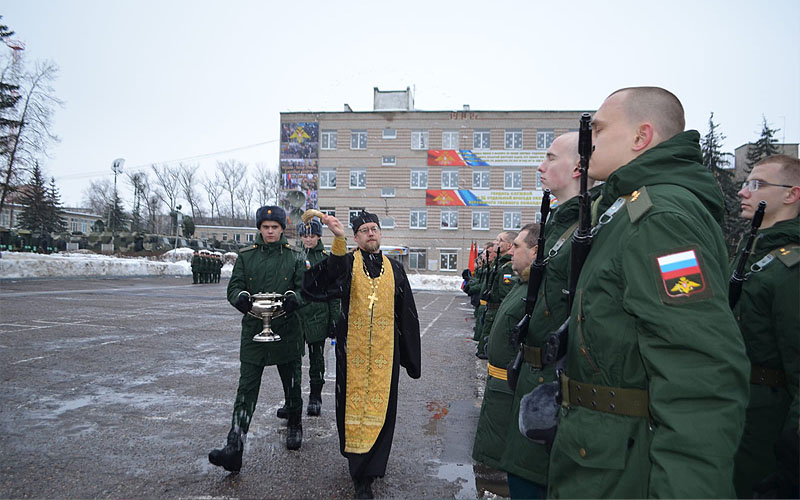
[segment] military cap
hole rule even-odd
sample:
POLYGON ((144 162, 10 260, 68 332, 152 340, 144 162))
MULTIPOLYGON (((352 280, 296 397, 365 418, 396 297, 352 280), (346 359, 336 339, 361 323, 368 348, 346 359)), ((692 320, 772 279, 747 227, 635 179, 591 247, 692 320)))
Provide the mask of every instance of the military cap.
POLYGON ((265 221, 274 221, 280 224, 280 225, 284 230, 286 227, 286 213, 281 207, 275 206, 262 206, 257 210, 256 217, 256 228, 260 230, 260 225, 265 221))
POLYGON ((321 223, 315 220, 311 220, 308 224, 302 224, 302 223, 298 225, 298 232, 301 237, 308 234, 322 236, 322 228, 321 223))

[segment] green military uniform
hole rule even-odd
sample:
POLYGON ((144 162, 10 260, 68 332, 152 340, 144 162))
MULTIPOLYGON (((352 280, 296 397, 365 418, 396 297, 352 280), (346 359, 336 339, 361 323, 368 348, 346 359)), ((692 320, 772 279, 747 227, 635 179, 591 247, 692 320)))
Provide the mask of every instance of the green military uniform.
MULTIPOLYGON (((329 332, 329 326, 334 319, 331 315, 339 312, 332 302, 309 302, 303 309, 300 318, 309 354, 309 377, 312 388, 321 387, 324 383, 325 366, 324 361, 324 344, 329 332)), ((328 252, 324 250, 324 245, 320 239, 315 247, 307 251, 306 258, 304 262, 305 269, 307 270, 328 257, 328 252)))
POLYGON ((215 278, 214 282, 219 284, 221 275, 221 270, 223 266, 222 258, 218 256, 214 258, 215 268, 215 278))
POLYGON ((554 381, 556 377, 554 365, 541 369, 541 349, 550 334, 559 328, 568 315, 568 295, 563 292, 568 286, 570 258, 570 239, 578 218, 578 197, 573 197, 555 209, 545 227, 547 264, 525 340, 526 350, 526 361, 520 372, 506 429, 505 446, 499 468, 538 485, 545 485, 547 480, 549 457, 544 445, 532 442, 520 433, 518 424, 521 398, 540 384, 554 381), (534 364, 528 363, 538 358, 534 364))
MULTIPOLYGON (((480 296, 482 289, 483 282, 485 281, 486 269, 486 264, 482 264, 476 269, 475 273, 463 290, 472 298, 475 295, 480 296)), ((480 340, 481 325, 480 321, 483 306, 479 304, 474 307, 474 314, 475 322, 473 329, 473 340, 477 341, 480 340)))
MULTIPOLYGON (((251 339, 263 329, 262 320, 249 315, 243 315, 242 320, 240 351, 241 366, 239 384, 233 415, 233 426, 241 428, 246 434, 256 405, 264 366, 277 365, 283 386, 287 413, 301 412, 302 407, 301 384, 301 358, 303 354, 303 336, 295 313, 273 318, 271 325, 272 330, 281 336, 281 340, 276 342, 255 342, 251 339)), ((275 243, 265 243, 259 232, 254 245, 241 249, 233 269, 227 289, 227 297, 230 304, 235 304, 240 292, 259 293, 285 293, 290 290, 295 291, 299 300, 305 266, 298 252, 292 250, 284 235, 275 243)))
POLYGON ((733 497, 733 457, 742 433, 750 370, 743 342, 727 302, 727 253, 719 226, 723 213, 722 195, 711 173, 702 164, 697 131, 683 132, 649 150, 611 174, 602 188, 595 212, 606 215, 581 273, 571 313, 564 394, 568 407, 562 410, 551 458, 548 479, 549 498, 684 498, 733 497), (625 194, 631 197, 609 221, 608 209, 625 194))
POLYGON ((484 352, 490 332, 500 304, 514 286, 513 277, 513 272, 511 266, 511 256, 507 254, 499 256, 497 272, 494 276, 492 282, 487 285, 490 291, 486 306, 486 310, 481 329, 481 337, 477 349, 478 353, 484 352))
POLYGON ((191 262, 191 266, 193 278, 193 284, 198 284, 199 274, 200 258, 199 254, 195 252, 192 257, 191 262))
POLYGON ((500 462, 504 449, 513 396, 506 377, 506 368, 516 356, 517 351, 516 346, 510 343, 510 336, 512 329, 525 314, 525 299, 527 292, 527 278, 523 281, 518 277, 512 277, 513 286, 497 309, 487 341, 488 367, 488 375, 472 452, 473 459, 494 468, 500 468, 500 462))
MULTIPOLYGON (((751 273, 742 288, 742 294, 734 310, 752 366, 749 404, 747 408, 745 429, 735 461, 734 482, 738 498, 752 498, 754 486, 778 469, 773 448, 784 430, 798 431, 798 380, 800 372, 800 244, 800 217, 779 222, 759 232, 746 268, 751 273)), ((746 242, 746 237, 740 244, 738 256, 746 242)), ((732 274, 738 259, 734 259, 731 269, 732 274)))
POLYGON ((207 275, 208 269, 208 260, 205 254, 200 254, 200 267, 199 265, 200 272, 200 283, 203 284, 208 283, 207 275))

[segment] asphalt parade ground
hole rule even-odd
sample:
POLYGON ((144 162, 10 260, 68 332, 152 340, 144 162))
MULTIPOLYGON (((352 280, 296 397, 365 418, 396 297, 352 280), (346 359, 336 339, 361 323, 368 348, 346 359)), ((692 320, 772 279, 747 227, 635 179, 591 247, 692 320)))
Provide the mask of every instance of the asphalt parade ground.
MULTIPOLYGON (((229 427, 238 378, 238 352, 241 316, 225 299, 226 279, 218 284, 191 285, 185 277, 31 280, 0 280, 0 365, 3 369, 0 408, 1 498, 350 498, 354 494, 345 459, 339 454, 333 403, 334 378, 333 349, 326 345, 326 376, 321 417, 304 417, 302 450, 292 452, 285 449, 286 424, 274 414, 284 401, 276 368, 265 369, 259 400, 247 439, 241 474, 231 474, 208 463, 207 452, 223 445, 229 427)), ((472 311, 463 292, 414 292, 422 333, 422 378, 414 381, 401 370, 397 426, 386 476, 373 484, 376 498, 474 498, 504 493, 489 482, 500 477, 475 468, 470 457, 485 378, 485 362, 476 360, 471 339, 472 311)), ((304 411, 308 396, 308 357, 303 357, 304 411)))

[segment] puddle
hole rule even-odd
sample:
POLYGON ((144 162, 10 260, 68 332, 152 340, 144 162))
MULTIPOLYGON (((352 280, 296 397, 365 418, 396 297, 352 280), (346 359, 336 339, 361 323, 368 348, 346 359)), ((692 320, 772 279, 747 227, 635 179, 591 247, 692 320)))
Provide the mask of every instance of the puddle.
POLYGON ((477 498, 477 493, 474 473, 472 464, 451 463, 443 463, 436 461, 438 468, 436 475, 437 478, 446 480, 453 483, 457 483, 460 489, 456 493, 454 498, 459 499, 472 499, 477 498))

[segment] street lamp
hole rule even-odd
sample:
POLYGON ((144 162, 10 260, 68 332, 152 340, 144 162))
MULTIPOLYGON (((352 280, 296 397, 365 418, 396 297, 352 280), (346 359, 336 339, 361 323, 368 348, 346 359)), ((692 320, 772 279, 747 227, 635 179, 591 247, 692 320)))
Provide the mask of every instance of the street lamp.
POLYGON ((113 218, 109 221, 112 226, 112 252, 115 252, 117 248, 116 237, 117 215, 116 210, 118 202, 117 183, 117 176, 122 173, 125 160, 122 158, 117 158, 112 163, 112 170, 114 173, 114 204, 111 210, 113 218))
POLYGON ((174 248, 178 248, 178 239, 181 231, 182 219, 182 214, 180 211, 182 207, 180 204, 175 207, 176 221, 176 231, 175 244, 174 248))

